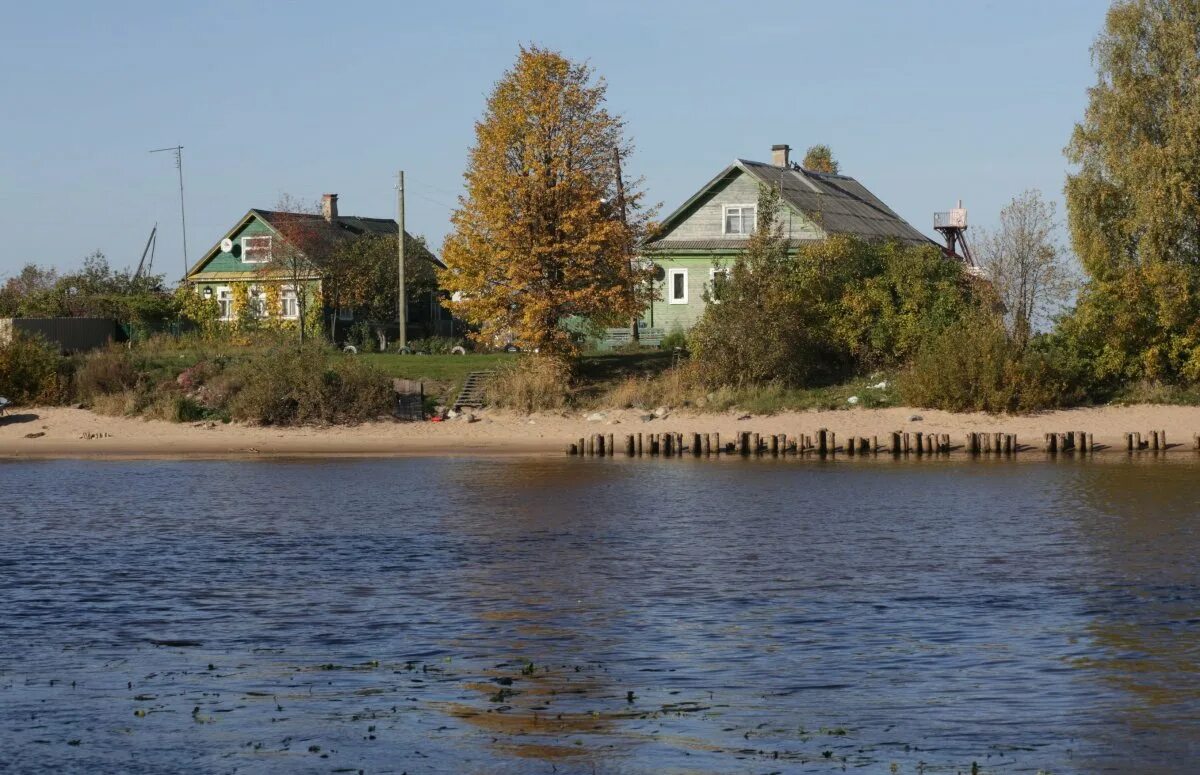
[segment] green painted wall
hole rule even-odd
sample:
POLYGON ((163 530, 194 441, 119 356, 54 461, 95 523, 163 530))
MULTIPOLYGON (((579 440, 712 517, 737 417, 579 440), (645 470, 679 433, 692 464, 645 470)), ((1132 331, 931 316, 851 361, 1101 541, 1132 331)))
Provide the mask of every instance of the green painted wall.
POLYGON ((726 267, 731 266, 736 257, 736 253, 655 254, 653 261, 664 269, 664 279, 656 283, 659 298, 651 304, 641 318, 651 327, 670 333, 676 329, 686 331, 698 322, 706 307, 705 296, 711 281, 711 271, 715 266, 726 267), (686 274, 687 303, 671 303, 670 285, 672 281, 672 270, 684 270, 686 274))
POLYGON ((241 239, 246 236, 272 235, 272 231, 255 216, 248 223, 236 232, 231 238, 234 242, 234 250, 230 253, 224 253, 218 249, 213 257, 200 271, 197 275, 198 280, 204 273, 221 272, 254 272, 262 267, 262 263, 245 263, 241 261, 242 250, 241 239))

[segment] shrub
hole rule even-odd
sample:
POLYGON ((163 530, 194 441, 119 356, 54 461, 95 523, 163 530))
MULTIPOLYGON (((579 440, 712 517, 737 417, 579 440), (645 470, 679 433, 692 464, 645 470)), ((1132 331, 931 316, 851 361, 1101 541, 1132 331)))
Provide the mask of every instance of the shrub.
POLYGON ((660 348, 665 350, 682 349, 686 349, 688 345, 687 337, 684 331, 680 327, 676 327, 661 338, 660 348))
POLYGON ((408 345, 413 352, 435 355, 448 355, 456 347, 465 347, 465 340, 455 337, 434 336, 410 341, 408 345))
POLYGON ((709 385, 739 387, 777 382, 786 387, 802 387, 833 383, 855 373, 903 364, 928 340, 970 312, 983 294, 978 285, 968 280, 958 263, 946 260, 937 247, 868 242, 839 235, 797 248, 790 246, 775 215, 779 210, 778 193, 764 188, 758 203, 759 224, 745 252, 728 267, 725 281, 705 295, 711 302, 688 338, 695 358, 704 364, 709 385))
POLYGON ((1056 371, 1045 354, 1032 350, 1023 350, 1009 338, 999 317, 979 313, 966 318, 961 324, 948 328, 925 345, 898 381, 901 399, 911 405, 955 411, 1024 412, 1054 407, 1073 401, 1076 397, 1061 374, 1056 371))
POLYGON ((488 405, 529 412, 562 408, 568 402, 571 379, 570 368, 564 361, 546 356, 528 355, 500 368, 488 383, 485 393, 488 405))
POLYGON ((10 340, 4 344, 0 344, 0 394, 16 404, 53 404, 65 400, 67 380, 65 374, 66 362, 57 347, 39 336, 31 336, 19 331, 14 331, 10 340))
POLYGON ((229 411, 232 419, 265 425, 350 424, 374 419, 389 413, 393 407, 393 398, 387 376, 360 359, 335 353, 320 344, 310 344, 300 348, 279 348, 242 364, 234 370, 233 378, 241 385, 229 400, 229 411))
POLYGON ((82 401, 91 401, 100 395, 120 393, 130 390, 138 385, 139 375, 128 350, 118 346, 111 346, 105 349, 95 351, 87 355, 76 372, 74 381, 76 394, 82 401))

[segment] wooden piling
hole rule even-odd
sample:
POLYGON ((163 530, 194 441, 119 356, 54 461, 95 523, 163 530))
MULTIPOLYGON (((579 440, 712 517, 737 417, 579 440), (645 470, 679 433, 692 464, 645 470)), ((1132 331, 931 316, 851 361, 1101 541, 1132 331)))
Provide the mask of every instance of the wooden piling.
POLYGON ((720 439, 720 433, 718 432, 712 434, 713 442, 713 447, 718 457, 723 450, 720 439))
POLYGON ((1057 440, 1058 438, 1057 434, 1051 433, 1045 434, 1046 447, 1046 451, 1051 454, 1056 454, 1058 450, 1057 440))
POLYGON ((567 456, 574 456, 578 454, 578 445, 575 443, 571 443, 567 445, 566 452, 567 456))
POLYGON ((636 453, 636 444, 634 435, 627 433, 625 441, 625 449, 627 457, 634 457, 636 453))
POLYGON ((671 457, 673 453, 674 441, 674 435, 671 433, 664 433, 662 436, 662 454, 666 457, 671 457))
POLYGON ((1135 449, 1139 451, 1144 448, 1142 436, 1141 432, 1134 432, 1135 449))
POLYGON ((817 454, 823 457, 828 454, 829 450, 828 439, 828 430, 823 428, 818 430, 817 435, 817 454))
POLYGON ((637 435, 636 448, 636 453, 638 457, 643 456, 643 433, 639 432, 637 435))
POLYGON ((615 456, 616 452, 616 449, 614 441, 614 434, 608 433, 606 439, 606 449, 609 456, 615 456))

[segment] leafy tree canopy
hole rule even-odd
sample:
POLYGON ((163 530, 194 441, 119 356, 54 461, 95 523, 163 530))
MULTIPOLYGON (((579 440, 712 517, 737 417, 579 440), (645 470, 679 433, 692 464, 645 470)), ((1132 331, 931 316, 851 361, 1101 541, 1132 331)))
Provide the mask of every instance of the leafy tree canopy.
POLYGON ((805 169, 826 173, 837 174, 841 168, 834 158, 831 148, 824 144, 817 144, 808 148, 801 165, 805 169))
POLYGON ((488 98, 465 174, 466 192, 452 218, 454 232, 447 238, 442 257, 449 268, 438 275, 443 288, 456 295, 455 312, 480 329, 475 338, 489 345, 512 337, 524 347, 560 357, 574 354, 577 346, 563 322, 576 315, 599 325, 618 325, 642 309, 641 289, 647 287, 631 262, 648 218, 639 181, 625 178, 619 167, 632 148, 623 135, 624 121, 605 107, 607 84, 586 65, 573 62, 553 50, 523 46, 513 67, 503 75, 488 98))

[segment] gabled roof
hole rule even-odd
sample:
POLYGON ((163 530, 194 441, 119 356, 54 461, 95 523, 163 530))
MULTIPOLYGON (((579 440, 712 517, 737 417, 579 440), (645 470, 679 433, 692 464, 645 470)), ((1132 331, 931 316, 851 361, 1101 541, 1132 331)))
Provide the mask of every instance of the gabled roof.
MULTIPOLYGON (((247 225, 251 220, 256 218, 267 226, 275 236, 280 236, 279 225, 283 219, 293 219, 319 221, 325 220, 323 215, 306 213, 288 213, 277 211, 252 208, 212 247, 192 266, 188 273, 189 278, 200 271, 220 250, 220 245, 223 240, 231 237, 247 225)), ((390 219, 338 215, 332 222, 337 228, 335 234, 341 238, 350 239, 366 235, 395 235, 398 231, 397 221, 390 219)), ((424 257, 440 268, 445 268, 444 263, 429 250, 424 257)), ((406 236, 411 239, 412 235, 406 232, 406 236)))
POLYGON ((865 239, 893 239, 908 243, 928 244, 932 241, 908 223, 855 179, 845 175, 816 172, 791 166, 784 167, 741 159, 736 160, 661 222, 661 228, 665 236, 650 242, 649 246, 661 248, 694 249, 733 247, 731 240, 671 240, 669 231, 690 213, 694 205, 719 184, 738 174, 746 174, 763 184, 779 190, 784 204, 805 216, 828 234, 845 234, 865 239))

